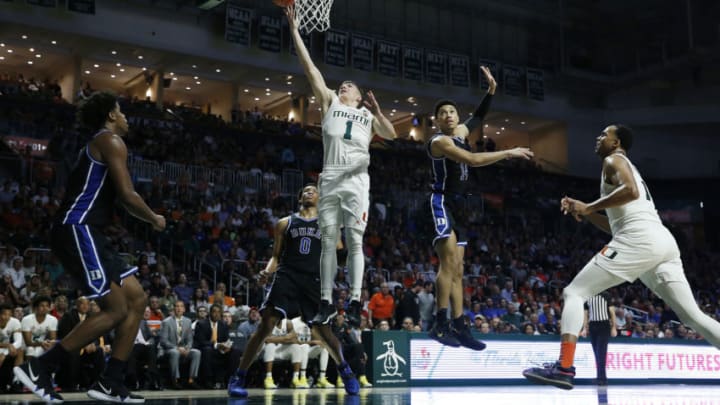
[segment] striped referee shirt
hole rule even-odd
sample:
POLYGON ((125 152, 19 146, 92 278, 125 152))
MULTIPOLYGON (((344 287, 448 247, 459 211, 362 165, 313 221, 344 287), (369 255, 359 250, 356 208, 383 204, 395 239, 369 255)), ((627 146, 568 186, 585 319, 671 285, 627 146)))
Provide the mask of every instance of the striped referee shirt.
POLYGON ((609 308, 610 295, 606 292, 600 294, 592 297, 588 300, 586 304, 589 312, 588 317, 588 322, 606 322, 610 321, 609 308))

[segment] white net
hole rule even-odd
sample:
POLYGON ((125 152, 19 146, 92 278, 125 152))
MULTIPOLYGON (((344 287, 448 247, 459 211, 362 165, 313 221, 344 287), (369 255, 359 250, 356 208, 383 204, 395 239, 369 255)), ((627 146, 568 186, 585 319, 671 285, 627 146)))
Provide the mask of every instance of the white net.
POLYGON ((330 28, 330 11, 334 0, 295 0, 294 4, 296 16, 295 17, 298 24, 298 28, 306 33, 310 33, 314 31, 324 32, 330 28))

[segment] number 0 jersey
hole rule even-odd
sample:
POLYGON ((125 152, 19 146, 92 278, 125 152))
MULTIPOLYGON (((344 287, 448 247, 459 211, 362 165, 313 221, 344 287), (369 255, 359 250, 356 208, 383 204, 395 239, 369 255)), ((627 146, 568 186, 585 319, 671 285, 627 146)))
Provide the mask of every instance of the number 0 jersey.
POLYGON ((288 216, 288 225, 284 237, 284 248, 280 256, 278 272, 289 271, 296 273, 303 273, 315 275, 319 274, 321 246, 321 234, 317 217, 311 218, 304 218, 296 213, 288 216))
MULTIPOLYGON (((649 191, 639 172, 626 156, 622 154, 615 154, 627 161, 632 171, 633 177, 640 194, 638 198, 621 206, 607 209, 606 210, 612 233, 614 235, 623 230, 630 229, 636 229, 648 223, 663 225, 662 224, 649 191)), ((613 192, 618 186, 607 183, 603 172, 601 179, 601 185, 600 193, 603 198, 613 192)))
POLYGON ((367 169, 370 161, 369 146, 373 135, 372 126, 374 115, 365 107, 355 108, 342 104, 337 95, 333 93, 331 104, 322 119, 322 140, 324 151, 324 157, 323 170, 331 169, 360 168, 367 169))

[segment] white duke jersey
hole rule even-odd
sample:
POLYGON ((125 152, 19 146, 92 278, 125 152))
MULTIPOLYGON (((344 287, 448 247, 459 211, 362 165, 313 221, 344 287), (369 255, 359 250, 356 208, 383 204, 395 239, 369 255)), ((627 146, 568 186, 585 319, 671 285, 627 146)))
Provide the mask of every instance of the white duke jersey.
POLYGON ((35 315, 36 314, 29 314, 22 319, 21 326, 22 332, 31 332, 33 342, 43 342, 47 340, 50 331, 57 331, 58 321, 54 316, 47 314, 44 321, 39 324, 35 315))
MULTIPOLYGON (((21 332, 21 326, 20 321, 14 318, 10 318, 5 326, 6 327, 0 327, 0 343, 5 344, 10 343, 14 344, 16 348, 22 347, 23 342, 21 332)), ((7 349, 0 349, 0 354, 7 354, 7 349)))
POLYGON ((324 161, 323 170, 335 167, 339 169, 346 168, 368 168, 370 160, 369 147, 373 135, 372 126, 374 115, 366 107, 356 108, 348 106, 341 103, 337 95, 333 93, 331 104, 322 119, 322 140, 324 151, 324 161))
MULTIPOLYGON (((636 199, 621 206, 606 209, 607 214, 611 229, 611 233, 614 235, 623 230, 630 229, 636 229, 644 225, 649 223, 657 225, 662 225, 648 188, 636 168, 624 154, 615 154, 626 160, 631 168, 634 180, 639 191, 639 197, 636 199)), ((607 183, 603 172, 601 180, 601 196, 604 197, 613 192, 618 186, 607 183)))

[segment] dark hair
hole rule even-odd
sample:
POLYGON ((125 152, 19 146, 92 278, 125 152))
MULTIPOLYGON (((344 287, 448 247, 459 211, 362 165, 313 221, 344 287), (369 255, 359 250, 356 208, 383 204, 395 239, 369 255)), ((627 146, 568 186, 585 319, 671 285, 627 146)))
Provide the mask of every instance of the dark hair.
POLYGON ((297 198, 299 202, 302 198, 302 195, 304 191, 304 189, 310 186, 314 187, 317 189, 318 187, 316 183, 312 182, 305 184, 298 192, 297 198))
POLYGON ((453 100, 447 99, 441 99, 435 104, 434 111, 434 116, 437 116, 438 112, 440 108, 446 105, 452 105, 457 111, 457 105, 453 100))
POLYGON ((356 108, 360 108, 362 106, 364 98, 364 93, 363 89, 357 82, 350 80, 344 80, 341 84, 341 85, 345 83, 350 83, 354 85, 357 88, 360 95, 360 100, 356 108))
POLYGON ((33 299, 32 304, 33 309, 34 309, 38 307, 40 303, 45 302, 49 305, 51 305, 51 298, 47 296, 43 295, 38 295, 33 299))
POLYGON ((620 124, 612 124, 616 127, 615 133, 616 137, 620 140, 621 146, 624 150, 629 151, 633 144, 633 131, 628 127, 624 125, 620 124))
POLYGON ((117 96, 110 92, 95 92, 86 100, 80 103, 77 112, 77 123, 81 130, 89 132, 95 132, 101 129, 105 124, 108 118, 108 114, 115 109, 117 102, 117 96))
POLYGON ((211 313, 214 308, 218 308, 220 311, 222 315, 223 312, 223 306, 219 304, 215 303, 213 303, 210 308, 209 312, 211 313))
POLYGON ((14 309, 13 306, 8 303, 4 303, 0 304, 0 312, 7 310, 13 312, 14 309))

